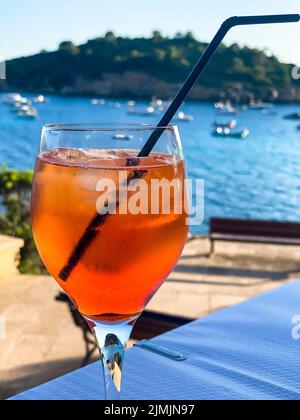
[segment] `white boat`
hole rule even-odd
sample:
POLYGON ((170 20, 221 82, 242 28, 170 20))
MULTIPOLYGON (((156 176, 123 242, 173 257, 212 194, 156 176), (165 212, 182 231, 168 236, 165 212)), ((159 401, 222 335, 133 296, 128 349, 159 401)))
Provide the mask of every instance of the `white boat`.
POLYGON ((31 105, 31 101, 28 99, 24 97, 22 97, 17 101, 15 102, 10 105, 11 109, 12 112, 16 112, 16 113, 20 111, 22 109, 20 108, 28 109, 31 105))
POLYGON ((19 94, 15 93, 11 93, 9 94, 8 94, 3 98, 2 103, 6 105, 11 106, 24 105, 29 104, 30 102, 27 98, 23 97, 19 94))
POLYGON ((215 109, 219 109, 217 110, 223 109, 225 105, 224 102, 220 101, 221 102, 216 102, 214 105, 215 109))
POLYGON ((178 113, 176 119, 175 117, 175 121, 180 122, 191 122, 195 119, 194 118, 192 115, 188 115, 186 114, 182 111, 178 113))
POLYGON ((150 104, 150 106, 155 108, 158 113, 162 113, 166 111, 166 109, 170 106, 171 102, 169 101, 164 101, 161 99, 159 99, 153 98, 150 104))
POLYGON ((235 120, 232 120, 228 121, 216 121, 214 124, 214 125, 217 129, 218 127, 225 128, 233 129, 236 128, 237 124, 237 121, 235 120))
POLYGON ((103 99, 92 99, 91 101, 92 105, 102 105, 102 106, 106 104, 106 101, 103 99))
POLYGON ((236 115, 241 111, 232 105, 231 101, 227 101, 225 102, 216 102, 214 106, 216 110, 218 110, 219 113, 225 115, 236 115))
POLYGON ((155 108, 155 109, 160 111, 161 112, 165 109, 166 105, 164 101, 160 99, 153 98, 150 104, 150 106, 155 108))
POLYGON ((225 107, 218 110, 219 113, 223 115, 235 115, 239 114, 240 111, 232 106, 233 105, 226 105, 225 107))
POLYGON ((35 103, 39 103, 42 104, 47 102, 47 98, 43 95, 39 95, 33 99, 34 104, 35 103))
POLYGON ((22 97, 20 94, 16 93, 9 93, 3 97, 2 102, 4 104, 8 105, 12 105, 17 102, 20 101, 21 101, 22 97))
POLYGON ((17 113, 17 117, 19 118, 28 119, 35 119, 38 117, 38 113, 36 109, 33 107, 26 105, 20 107, 17 113))
POLYGON ((213 133, 213 135, 216 137, 231 138, 236 138, 243 139, 247 138, 250 134, 250 132, 248 129, 244 129, 240 131, 233 131, 229 128, 217 127, 213 133))
POLYGON ((160 99, 156 98, 152 98, 151 102, 151 106, 157 107, 161 107, 164 103, 164 101, 160 99))
POLYGON ((262 111, 269 110, 274 107, 274 104, 269 103, 265 103, 261 101, 257 101, 251 100, 248 109, 251 110, 262 111))
POLYGON ((150 106, 145 109, 138 110, 134 108, 130 107, 127 109, 127 113, 130 115, 143 116, 152 116, 157 114, 157 110, 154 107, 150 106))
POLYGON ((113 139, 117 140, 121 140, 128 141, 133 139, 133 136, 132 135, 122 134, 115 134, 113 137, 113 139))

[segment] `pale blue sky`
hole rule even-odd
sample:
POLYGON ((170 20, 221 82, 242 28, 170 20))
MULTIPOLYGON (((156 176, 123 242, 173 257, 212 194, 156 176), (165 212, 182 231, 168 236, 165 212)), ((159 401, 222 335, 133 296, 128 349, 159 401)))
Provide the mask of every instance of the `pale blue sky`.
MULTIPOLYGON (((107 0, 53 0, 49 1, 33 0, 2 0, 0 6, 0 56, 7 58, 30 54, 45 49, 55 49, 61 40, 71 40, 77 43, 82 43, 111 29, 121 35, 149 35, 153 29, 159 29, 168 36, 180 31, 192 30, 200 40, 209 40, 225 18, 234 15, 282 13, 295 13, 300 12, 300 0, 253 0, 249 1, 235 0, 107 0)), ((285 61, 300 63, 300 24, 274 26, 250 28, 236 28, 227 39, 227 43, 238 41, 242 44, 269 49, 285 61)))

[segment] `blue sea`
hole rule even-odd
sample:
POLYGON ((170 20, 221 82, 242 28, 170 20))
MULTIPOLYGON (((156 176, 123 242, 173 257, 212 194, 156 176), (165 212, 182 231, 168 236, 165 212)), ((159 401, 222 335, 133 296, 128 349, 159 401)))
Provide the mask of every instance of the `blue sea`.
MULTIPOLYGON (((214 120, 229 119, 218 115, 212 104, 188 102, 183 107, 184 112, 194 116, 194 121, 179 123, 186 158, 188 174, 193 178, 203 178, 205 182, 205 223, 201 226, 191 228, 194 233, 202 233, 207 230, 209 219, 213 216, 233 218, 293 221, 300 221, 300 130, 296 129, 298 123, 282 119, 284 115, 300 111, 300 106, 277 106, 269 113, 265 115, 260 111, 245 111, 237 117, 239 129, 248 128, 252 134, 245 140, 216 138, 212 134, 214 120)), ((0 163, 12 168, 23 169, 32 169, 39 144, 41 128, 45 123, 81 121, 120 121, 141 122, 141 118, 145 121, 151 123, 157 122, 157 117, 139 117, 127 115, 127 101, 120 101, 120 109, 114 106, 115 101, 108 100, 104 106, 92 105, 90 98, 70 98, 50 96, 48 103, 36 105, 40 117, 35 120, 20 120, 5 106, 0 103, 0 163)), ((139 102, 138 106, 145 107, 147 103, 139 102)))

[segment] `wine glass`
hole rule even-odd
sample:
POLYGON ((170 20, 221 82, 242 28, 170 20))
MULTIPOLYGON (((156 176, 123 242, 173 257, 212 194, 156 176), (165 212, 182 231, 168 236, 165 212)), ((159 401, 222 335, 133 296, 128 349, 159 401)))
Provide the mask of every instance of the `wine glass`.
POLYGON ((188 234, 184 160, 179 132, 176 126, 162 127, 160 139, 149 157, 137 158, 139 151, 156 128, 151 126, 134 124, 94 123, 90 124, 72 124, 48 125, 43 128, 40 150, 36 162, 32 198, 32 224, 35 241, 41 257, 48 270, 76 306, 94 333, 99 347, 104 372, 106 400, 120 400, 124 355, 134 324, 149 302, 174 268, 183 250, 188 234))

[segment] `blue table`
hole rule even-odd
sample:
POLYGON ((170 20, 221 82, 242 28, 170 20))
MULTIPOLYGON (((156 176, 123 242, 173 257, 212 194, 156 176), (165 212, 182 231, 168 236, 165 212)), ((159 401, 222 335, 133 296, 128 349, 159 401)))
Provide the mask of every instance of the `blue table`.
MULTIPOLYGON (((292 338, 292 318, 296 315, 300 315, 300 282, 297 281, 233 307, 227 309, 156 338, 153 341, 184 353, 189 356, 185 362, 176 362, 139 348, 134 348, 128 351, 124 382, 124 399, 157 400, 192 400, 196 399, 215 400, 252 400, 279 399, 296 400, 300 399, 300 342, 292 338)), ((90 400, 99 399, 103 396, 100 367, 98 363, 58 379, 15 397, 14 400, 90 400)))

